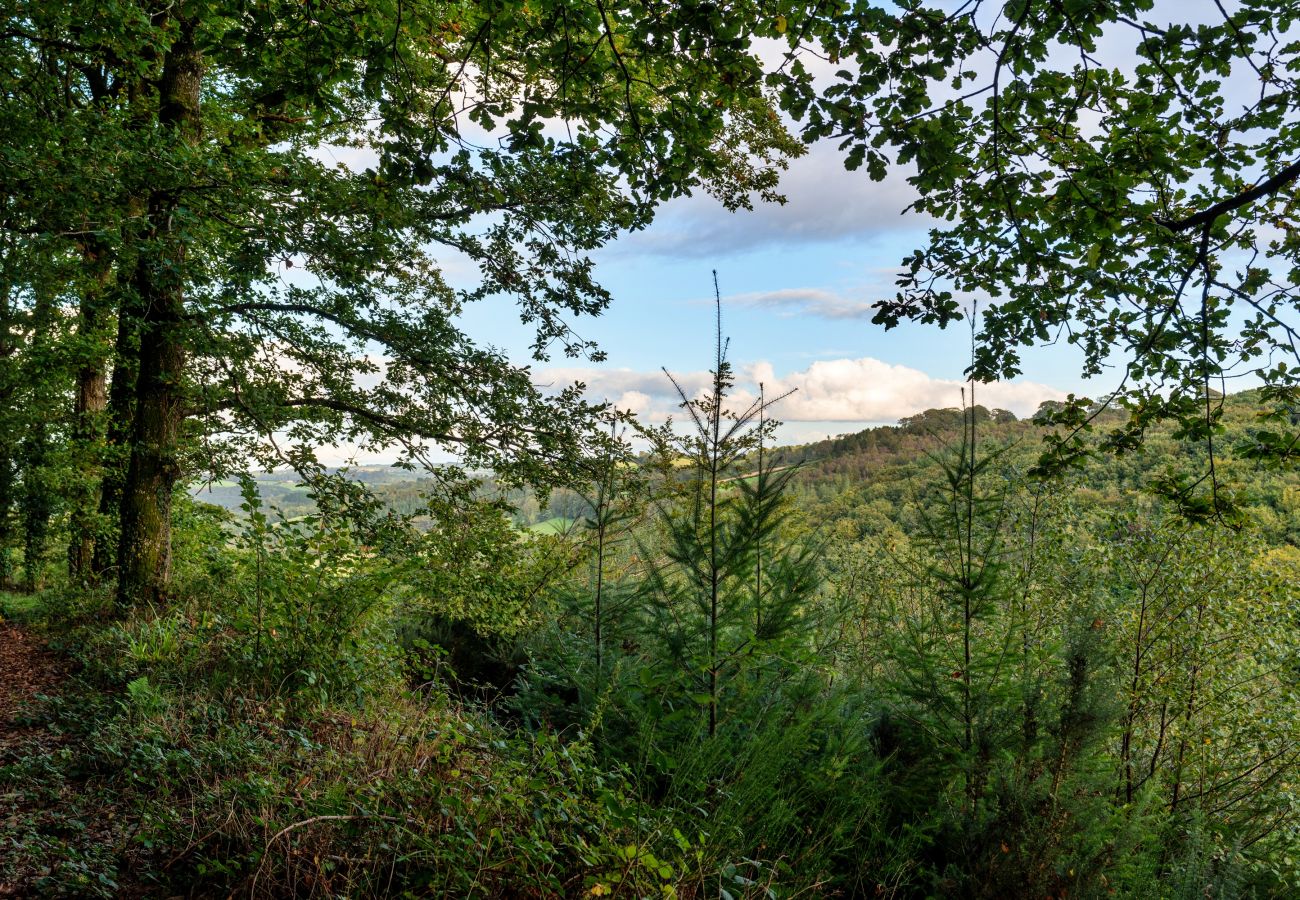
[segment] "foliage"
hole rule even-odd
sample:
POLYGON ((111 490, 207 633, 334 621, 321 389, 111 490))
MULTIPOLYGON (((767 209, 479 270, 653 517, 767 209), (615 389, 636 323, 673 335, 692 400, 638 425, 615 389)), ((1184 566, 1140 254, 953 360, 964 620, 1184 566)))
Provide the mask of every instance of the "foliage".
POLYGON ((79 309, 76 330, 52 343, 58 394, 76 393, 72 470, 98 488, 100 522, 92 521, 93 493, 73 486, 78 567, 95 539, 99 576, 116 566, 120 606, 168 598, 171 500, 175 486, 203 470, 221 476, 256 461, 309 468, 312 447, 341 440, 423 461, 435 447, 455 447, 464 461, 514 483, 558 484, 580 471, 598 411, 574 385, 548 394, 534 384, 527 367, 475 342, 460 321, 466 306, 508 297, 535 332, 534 356, 601 354, 572 328, 572 318, 602 312, 611 298, 595 279, 590 254, 622 232, 646 226, 661 201, 705 190, 733 209, 775 199, 776 174, 802 148, 787 132, 763 86, 754 41, 773 27, 753 3, 722 16, 695 6, 513 2, 490 7, 404 0, 369 3, 125 3, 88 18, 76 4, 22 2, 7 6, 0 34, 0 87, 12 122, 0 180, 5 296, 3 353, 12 354, 20 312, 60 305, 79 309), (447 253, 465 261, 472 276, 453 284, 443 269, 447 253))
POLYGON ((669 423, 654 434, 656 455, 665 481, 672 485, 659 505, 663 549, 642 546, 639 554, 648 560, 647 580, 653 596, 654 627, 667 657, 680 668, 692 699, 706 709, 708 736, 716 736, 726 682, 738 677, 748 655, 770 651, 763 646, 792 634, 816 586, 816 557, 809 547, 776 546, 783 523, 782 494, 793 473, 760 468, 750 477, 742 469, 754 450, 760 454, 776 423, 767 417, 770 402, 762 396, 737 411, 728 406, 734 378, 721 328, 721 305, 718 299, 714 364, 709 393, 692 398, 674 381, 690 423, 688 433, 679 437, 669 423))
MULTIPOLYGON (((830 590, 854 612, 837 620, 836 671, 859 671, 878 700, 877 745, 885 760, 884 822, 920 829, 925 847, 912 874, 933 891, 1013 893, 1022 883, 1079 892, 1090 877, 1097 891, 1144 897, 1158 880, 1169 895, 1284 896, 1297 877, 1278 848, 1294 841, 1294 785, 1296 733, 1276 731, 1296 702, 1293 667, 1282 661, 1296 649, 1295 592, 1274 579, 1294 576, 1286 506, 1294 474, 1233 459, 1221 461, 1220 477, 1238 493, 1249 522, 1240 533, 1186 522, 1177 509, 1144 489, 1151 473, 1186 471, 1201 459, 1165 427, 1153 428, 1144 449, 1116 460, 1088 461, 1067 482, 1024 479, 1035 460, 1033 423, 1001 422, 968 407, 964 433, 961 411, 932 411, 903 424, 780 452, 779 458, 804 462, 796 500, 837 536, 827 561, 830 590), (1203 789, 1238 790, 1205 807, 1189 807, 1189 776, 1203 789), (971 678, 972 743, 988 752, 964 753, 966 678, 971 678), (1059 755, 1067 724, 1082 742, 1068 757, 1059 755), (970 457, 972 419, 989 445, 970 457), (1257 723, 1254 735, 1229 737, 1243 719, 1257 723), (1188 776, 1191 747, 1206 775, 1188 776), (1134 773, 1134 791, 1125 788, 1126 764, 1134 773), (1192 692, 1196 714, 1184 719, 1192 692), (1071 702, 1077 673, 1080 705, 1071 702), (966 629, 966 599, 974 615, 966 629)), ((1224 400, 1229 440, 1258 427, 1257 398, 1249 393, 1224 400)))
POLYGON ((333 715, 292 723, 277 716, 274 705, 216 703, 209 697, 160 688, 143 677, 133 680, 118 704, 96 705, 92 695, 73 694, 76 704, 57 703, 46 715, 51 726, 76 739, 75 750, 43 760, 35 756, 0 771, 6 785, 53 796, 73 785, 88 805, 5 826, 22 851, 8 865, 62 859, 34 886, 43 893, 112 896, 123 883, 140 883, 155 891, 168 884, 200 891, 235 885, 252 896, 282 896, 302 891, 366 896, 394 889, 455 894, 494 893, 507 887, 547 896, 602 884, 649 889, 690 876, 699 862, 662 829, 668 827, 652 811, 639 809, 615 775, 595 769, 582 745, 506 738, 478 716, 447 704, 398 702, 364 717, 333 715), (95 848, 92 833, 78 834, 73 817, 108 814, 108 839, 95 848), (67 834, 57 845, 39 831, 67 834))
POLYGON ((127 2, 94 7, 17 0, 0 25, 0 88, 9 122, 0 175, 0 577, 30 592, 0 607, 74 662, 56 694, 15 710, 2 690, 0 890, 58 895, 501 896, 1285 897, 1300 892, 1298 507, 1294 265, 1291 216, 1293 17, 1273 0, 1243 0, 1206 24, 1150 23, 1151 3, 972 2, 936 11, 918 3, 370 2, 127 2), (572 323, 607 307, 592 256, 617 235, 647 226, 661 203, 702 189, 733 210, 777 200, 777 173, 801 150, 776 111, 783 104, 811 139, 833 137, 875 179, 903 165, 935 226, 876 320, 951 323, 986 292, 970 374, 1014 376, 1024 347, 1065 336, 1094 376, 1118 353, 1126 378, 1114 397, 1045 404, 1031 422, 972 404, 806 447, 772 448, 768 394, 738 402, 718 305, 711 384, 697 396, 678 386, 685 422, 637 431, 654 449, 640 457, 623 444, 629 417, 585 399, 578 385, 543 391, 528 367, 465 332, 468 307, 504 299, 535 332, 533 355, 601 356, 572 323), (422 481, 383 484, 379 472, 326 472, 312 448, 342 441, 426 467, 422 481), (204 473, 238 501, 235 514, 192 499, 186 487, 204 473), (1213 389, 1241 369, 1265 386, 1237 397, 1213 389), (802 57, 815 48, 841 70, 816 77, 802 57), (1131 56, 1102 67, 1100 51, 1123 37, 1131 56), (66 578, 51 564, 56 540, 68 546, 66 578), (459 465, 429 466, 431 452, 450 447, 459 465), (453 280, 448 253, 473 275, 453 280))
MULTIPOLYGON (((910 207, 936 221, 925 244, 904 258, 896 296, 877 301, 875 321, 892 327, 907 319, 944 325, 962 318, 971 298, 993 297, 978 322, 981 340, 969 373, 980 381, 1013 376, 1021 370, 1021 348, 1060 340, 1079 348, 1084 376, 1096 376, 1118 359, 1124 375, 1111 398, 1128 412, 1127 422, 1105 434, 1109 450, 1131 447, 1151 421, 1175 419, 1188 440, 1213 445, 1218 410, 1210 389, 1247 372, 1278 389, 1279 409, 1293 408, 1298 381, 1296 266, 1292 190, 1300 172, 1291 108, 1295 87, 1294 9, 1276 0, 1217 3, 1209 10, 1137 0, 1103 3, 1035 3, 1024 0, 980 0, 960 4, 841 4, 785 35, 791 57, 768 79, 782 91, 783 104, 804 122, 806 139, 837 139, 850 169, 864 167, 874 181, 903 169, 917 197, 910 207), (815 54, 837 67, 826 79, 807 60, 815 54)), ((1066 442, 1051 449, 1058 463, 1072 456, 1074 438, 1090 429, 1095 411, 1086 398, 1070 398, 1066 442)), ((1284 454, 1295 445, 1293 423, 1262 451, 1284 454)))
MULTIPOLYGON (((1295 555, 1288 546, 1168 516, 1158 500, 1082 471, 1070 486, 1026 481, 1032 446, 979 443, 1033 432, 968 409, 949 450, 914 457, 912 426, 841 442, 847 455, 896 441, 896 466, 876 466, 871 484, 842 483, 831 455, 810 456, 788 481, 767 535, 721 594, 741 612, 719 630, 719 647, 744 646, 719 682, 720 715, 713 728, 696 696, 707 672, 683 668, 649 562, 673 579, 674 528, 696 535, 692 469, 674 466, 667 481, 638 474, 661 499, 605 548, 608 637, 603 669, 594 664, 590 528, 542 537, 520 530, 482 486, 447 473, 419 516, 395 517, 347 480, 313 479, 313 515, 287 522, 267 512, 248 483, 242 521, 187 503, 176 545, 180 602, 115 618, 109 588, 48 590, 24 614, 81 663, 79 679, 28 721, 60 739, 59 749, 6 749, 0 775, 20 806, 3 833, 18 850, 7 872, 46 893, 111 894, 137 882, 159 890, 372 895, 396 886, 415 892, 713 896, 860 895, 910 896, 1123 895, 1285 897, 1295 885, 1296 668, 1295 555), (788 629, 753 641, 756 558, 806 541, 800 514, 819 518, 828 557, 788 629)), ((724 526, 742 533, 765 495, 757 475, 719 484, 724 526)), ((734 472, 752 476, 757 453, 735 458, 734 472)), ((808 452, 765 451, 765 468, 808 452)), ((684 645, 706 648, 701 616, 684 645)))

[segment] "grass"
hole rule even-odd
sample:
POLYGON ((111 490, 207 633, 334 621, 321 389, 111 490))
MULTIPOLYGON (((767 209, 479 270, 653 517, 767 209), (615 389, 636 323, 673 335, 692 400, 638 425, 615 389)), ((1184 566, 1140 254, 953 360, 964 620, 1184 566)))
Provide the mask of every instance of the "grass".
MULTIPOLYGON (((0 894, 13 884, 22 896, 249 896, 598 896, 612 894, 697 898, 716 867, 710 846, 672 837, 675 811, 645 805, 619 773, 601 767, 589 743, 507 732, 476 707, 464 707, 441 690, 410 691, 404 678, 375 669, 359 695, 317 701, 312 690, 295 697, 250 691, 248 678, 231 691, 188 663, 194 652, 214 649, 205 635, 185 631, 188 617, 142 610, 116 622, 79 625, 47 621, 81 664, 60 695, 34 712, 30 723, 42 734, 60 735, 58 749, 25 743, 0 761, 0 796, 16 803, 0 820, 0 894), (148 642, 148 654, 124 652, 148 642), (155 640, 171 628, 177 640, 155 640)), ((24 608, 37 620, 49 613, 36 597, 0 594, 0 604, 24 608)), ((372 662, 385 645, 375 642, 364 651, 372 662)), ((240 634, 221 632, 222 640, 240 640, 240 634)))
POLYGON ((39 593, 28 594, 22 593, 0 592, 0 620, 29 621, 38 617, 44 605, 44 597, 39 593))
POLYGON ((576 521, 575 519, 564 517, 552 517, 531 526, 529 530, 543 534, 563 534, 572 528, 576 521))

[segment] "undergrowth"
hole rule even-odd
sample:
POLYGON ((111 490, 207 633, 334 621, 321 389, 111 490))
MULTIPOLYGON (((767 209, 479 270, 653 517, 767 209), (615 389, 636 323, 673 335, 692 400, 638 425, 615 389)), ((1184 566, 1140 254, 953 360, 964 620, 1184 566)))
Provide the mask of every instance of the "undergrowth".
POLYGON ((192 895, 272 897, 389 895, 527 897, 592 895, 661 896, 765 896, 776 871, 755 860, 728 859, 713 834, 675 825, 693 818, 641 800, 620 769, 599 763, 590 740, 581 733, 508 733, 484 712, 433 684, 408 689, 398 669, 385 668, 335 701, 314 691, 307 678, 266 691, 269 681, 238 682, 243 655, 222 644, 240 640, 187 606, 101 622, 103 598, 91 593, 51 597, 42 618, 53 645, 72 655, 80 671, 29 720, 44 730, 46 742, 0 767, 0 793, 20 797, 24 811, 0 825, 3 843, 12 850, 0 870, 7 877, 24 877, 37 893, 50 896, 192 895))

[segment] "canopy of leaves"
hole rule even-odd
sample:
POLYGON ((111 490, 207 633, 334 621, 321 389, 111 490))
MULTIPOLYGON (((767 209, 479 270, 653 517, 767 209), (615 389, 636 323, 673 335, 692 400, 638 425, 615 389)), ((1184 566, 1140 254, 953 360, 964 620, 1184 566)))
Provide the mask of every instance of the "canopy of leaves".
MULTIPOLYGON (((0 160, 1 230, 27 243, 15 249, 29 271, 39 253, 76 264, 82 254, 115 261, 117 309, 132 314, 139 266, 166 266, 185 288, 188 411, 198 432, 236 437, 235 445, 207 442, 207 464, 220 470, 253 446, 267 458, 283 456, 266 438, 286 433, 293 444, 401 442, 414 458, 434 444, 459 447, 471 462, 543 478, 543 467, 574 463, 591 410, 572 389, 550 396, 534 385, 529 370, 470 340, 457 319, 467 304, 510 302, 535 333, 534 355, 599 353, 570 326, 574 316, 599 313, 611 299, 594 279, 589 252, 623 231, 646 225, 657 202, 696 190, 710 190, 731 207, 748 205, 755 194, 772 198, 777 171, 801 147, 785 132, 764 92, 752 39, 773 26, 755 7, 724 16, 711 7, 634 3, 450 3, 421 0, 169 3, 103 1, 87 4, 11 3, 0 25, 0 85, 11 125, 0 160), (201 80, 199 138, 167 128, 158 85, 173 51, 192 42, 201 80)), ((60 284, 69 302, 80 292, 75 272, 60 284)))
MULTIPOLYGON (((918 198, 911 207, 934 222, 927 243, 904 261, 897 296, 877 303, 875 321, 891 327, 907 319, 945 324, 962 318, 973 299, 992 298, 982 311, 979 348, 970 371, 978 379, 1008 378, 1020 373, 1022 348, 1061 340, 1080 349, 1086 377, 1121 367, 1114 398, 1133 409, 1131 425, 1111 432, 1111 449, 1132 447, 1152 419, 1177 418, 1193 438, 1206 439, 1216 426, 1208 385, 1247 374, 1289 394, 1297 386, 1300 244, 1294 222, 1294 183, 1300 176, 1300 132, 1294 120, 1300 44, 1295 39, 1295 9, 1279 0, 1246 0, 1195 5, 1129 0, 1103 3, 971 0, 959 3, 848 3, 790 38, 790 64, 775 77, 787 106, 806 121, 806 137, 838 140, 851 170, 863 165, 877 181, 895 164, 907 165, 918 198), (812 48, 838 70, 827 87, 802 60, 812 48)), ((1078 432, 1090 422, 1086 401, 1063 419, 1078 432)))

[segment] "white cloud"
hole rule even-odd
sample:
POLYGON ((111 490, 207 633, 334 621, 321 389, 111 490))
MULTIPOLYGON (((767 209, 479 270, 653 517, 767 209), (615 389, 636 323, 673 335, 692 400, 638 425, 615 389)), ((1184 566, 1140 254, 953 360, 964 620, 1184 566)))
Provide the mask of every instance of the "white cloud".
MULTIPOLYGON (((703 193, 667 203, 649 229, 618 241, 620 250, 685 257, 712 257, 761 247, 868 237, 901 229, 923 229, 936 223, 931 217, 903 212, 919 195, 906 179, 914 170, 913 165, 890 164, 885 180, 874 183, 863 169, 851 172, 844 169, 845 154, 832 139, 814 144, 806 155, 793 161, 781 180, 781 191, 790 199, 786 205, 756 204, 754 211, 730 212, 703 193)), ((1134 49, 1138 38, 1127 25, 1107 25, 1089 56, 1104 69, 1116 68, 1130 74, 1138 59, 1134 49)), ((1163 25, 1220 22, 1214 6, 1189 4, 1184 0, 1156 0, 1146 19, 1163 25)), ((834 72, 855 67, 850 59, 833 63, 812 53, 802 53, 800 59, 813 76, 818 91, 834 83, 842 83, 834 72)), ((1239 64, 1224 88, 1230 98, 1248 105, 1258 94, 1258 74, 1239 64)), ((788 49, 784 41, 775 39, 759 42, 758 55, 770 71, 782 64, 788 49)), ((986 84, 993 73, 996 51, 977 54, 963 67, 982 76, 975 84, 986 84)), ((1069 67, 1077 62, 1078 51, 1067 38, 1049 48, 1051 65, 1069 67)), ((971 88, 954 88, 947 78, 931 83, 931 98, 935 107, 971 88)), ((1003 4, 992 4, 977 18, 984 28, 1003 12, 1003 4)), ((977 112, 988 98, 971 100, 977 112)), ((802 123, 790 123, 791 130, 798 134, 802 123)), ((918 234, 918 246, 926 239, 918 234)))
MULTIPOLYGON (((956 379, 935 378, 917 369, 866 357, 814 362, 805 370, 778 377, 769 363, 758 363, 747 370, 747 381, 761 382, 769 394, 793 393, 776 408, 775 416, 787 421, 822 422, 891 422, 927 409, 959 406, 964 382, 956 379)), ((1065 398, 1065 392, 1027 380, 976 385, 976 401, 987 407, 1009 409, 1019 415, 1031 414, 1043 400, 1065 398)))
MULTIPOLYGON (((640 371, 629 369, 609 369, 582 367, 553 367, 542 370, 537 383, 545 387, 558 387, 578 382, 586 384, 588 396, 594 399, 613 399, 626 393, 639 394, 655 397, 674 393, 670 380, 662 370, 640 371)), ((690 394, 707 387, 710 377, 708 372, 701 371, 681 374, 673 373, 673 377, 690 394)))
POLYGON ((586 396, 594 402, 610 402, 620 409, 635 413, 647 423, 655 423, 677 413, 681 400, 673 384, 673 379, 691 397, 697 396, 708 389, 712 377, 705 371, 672 374, 672 381, 663 370, 645 372, 627 369, 612 369, 558 367, 541 370, 537 383, 544 388, 559 388, 578 382, 586 385, 586 396))
MULTIPOLYGON (((769 397, 793 392, 772 409, 775 417, 789 423, 849 423, 860 426, 893 422, 926 409, 960 406, 964 381, 934 377, 910 367, 867 357, 817 361, 804 370, 778 376, 769 362, 759 362, 743 369, 732 397, 732 408, 744 408, 757 394, 760 382, 769 397)), ((544 382, 556 387, 579 381, 585 384, 592 400, 607 400, 654 423, 670 415, 681 418, 678 395, 664 372, 567 368, 545 370, 544 382)), ((1066 393, 1041 383, 1020 380, 976 385, 976 400, 985 407, 1009 409, 1021 417, 1033 413, 1044 399, 1063 399, 1066 393)), ((708 388, 710 377, 708 372, 692 372, 673 376, 689 395, 697 395, 708 388)))

